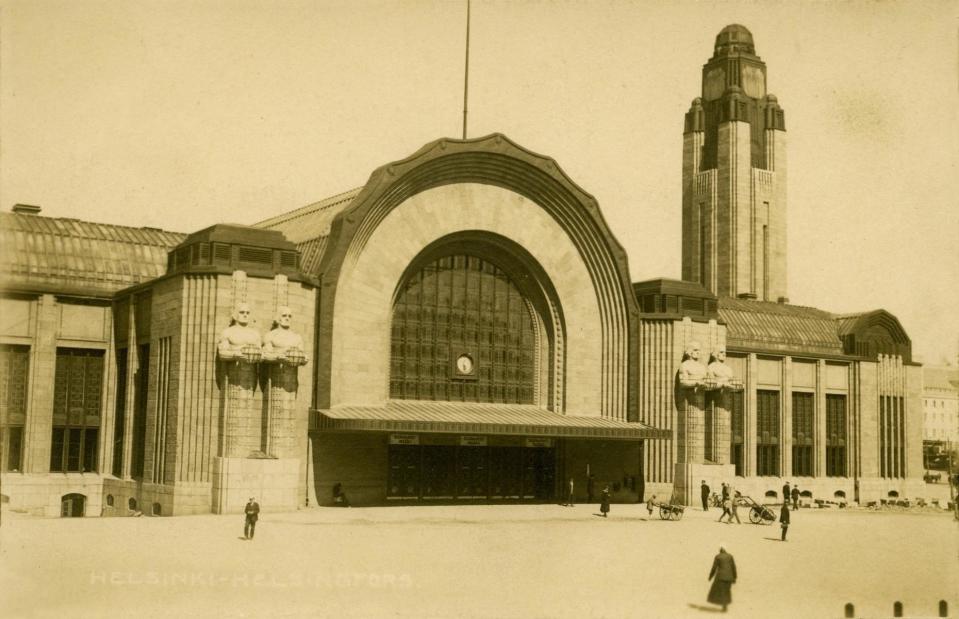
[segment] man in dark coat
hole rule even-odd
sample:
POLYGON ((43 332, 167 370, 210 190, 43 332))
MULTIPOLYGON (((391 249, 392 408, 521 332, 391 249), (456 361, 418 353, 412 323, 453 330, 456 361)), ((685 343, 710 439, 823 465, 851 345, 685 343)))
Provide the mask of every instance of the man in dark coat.
POLYGON ((794 484, 791 493, 793 504, 793 510, 799 510, 799 505, 800 491, 798 490, 798 486, 794 484))
POLYGON ((783 503, 780 514, 780 520, 782 532, 781 537, 782 541, 786 541, 786 537, 788 528, 790 523, 790 514, 788 505, 788 501, 783 503))
POLYGON ((719 552, 715 557, 708 578, 713 580, 707 599, 708 602, 722 606, 722 611, 726 612, 728 606, 731 602, 731 585, 737 581, 737 574, 735 562, 733 556, 727 552, 724 544, 720 546, 719 552))
POLYGON ((703 511, 708 511, 708 501, 710 494, 710 488, 703 479, 701 482, 701 495, 703 511))
POLYGON ((587 492, 587 503, 593 503, 594 497, 594 475, 590 474, 587 478, 586 486, 587 492))
POLYGON ((789 503, 791 494, 791 488, 789 483, 790 482, 786 481, 782 488, 782 495, 784 503, 789 503))
POLYGON ((245 539, 252 540, 254 536, 256 524, 260 508, 259 504, 255 501, 255 497, 250 497, 250 498, 244 509, 245 517, 245 522, 244 535, 245 539))

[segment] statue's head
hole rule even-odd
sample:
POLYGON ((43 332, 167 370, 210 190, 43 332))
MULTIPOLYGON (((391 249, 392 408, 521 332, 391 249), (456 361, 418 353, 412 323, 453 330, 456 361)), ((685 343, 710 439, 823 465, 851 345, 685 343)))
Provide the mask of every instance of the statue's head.
POLYGON ((280 306, 277 310, 277 314, 275 320, 278 325, 283 328, 288 328, 291 326, 292 312, 288 306, 280 306))
POLYGON ((720 362, 725 362, 726 356, 726 352, 724 348, 720 348, 712 352, 712 360, 720 362))
POLYGON ((697 360, 700 358, 701 352, 701 348, 699 343, 695 341, 688 342, 686 349, 686 357, 690 359, 697 360))
POLYGON ((246 303, 240 303, 235 308, 232 316, 235 322, 243 326, 247 325, 250 320, 251 311, 250 306, 246 303))

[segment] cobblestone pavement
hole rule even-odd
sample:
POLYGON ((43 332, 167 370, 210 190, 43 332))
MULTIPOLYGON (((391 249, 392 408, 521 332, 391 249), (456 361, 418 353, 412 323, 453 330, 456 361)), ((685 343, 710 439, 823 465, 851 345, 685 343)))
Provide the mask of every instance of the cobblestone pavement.
POLYGON ((949 514, 806 509, 794 514, 787 543, 779 541, 779 526, 717 524, 718 509, 705 513, 691 507, 678 523, 648 517, 643 505, 614 505, 610 519, 598 518, 595 506, 516 505, 307 509, 292 513, 263 514, 254 541, 242 540, 242 516, 204 516, 169 518, 37 519, 4 512, 0 535, 0 586, 3 617, 103 617, 113 615, 146 617, 707 617, 718 610, 705 602, 708 570, 719 543, 726 542, 740 570, 729 615, 744 617, 842 617, 844 603, 855 603, 857 616, 891 617, 894 602, 902 601, 907 616, 936 616, 938 600, 946 599, 953 617, 959 615, 959 527, 949 514))

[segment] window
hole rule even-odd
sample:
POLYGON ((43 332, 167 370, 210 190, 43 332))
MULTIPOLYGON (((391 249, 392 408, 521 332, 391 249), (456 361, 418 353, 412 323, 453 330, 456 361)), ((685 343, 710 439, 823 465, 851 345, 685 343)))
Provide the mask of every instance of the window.
POLYGON ((535 327, 529 303, 506 273, 494 264, 474 256, 454 255, 437 259, 409 278, 399 294, 393 310, 391 346, 390 393, 391 398, 483 402, 533 403, 536 374, 535 353, 535 327), (460 354, 468 354, 475 362, 471 375, 461 377, 454 374, 454 362, 460 354))
POLYGON ((779 410, 779 391, 757 390, 757 434, 756 439, 757 445, 756 474, 760 476, 779 476, 779 410))
POLYGON ((142 344, 137 347, 137 370, 134 376, 134 390, 133 435, 131 455, 131 476, 137 479, 142 478, 144 473, 145 444, 146 436, 147 401, 150 367, 150 344, 142 344))
POLYGON ((738 391, 729 393, 730 412, 731 418, 731 447, 730 452, 731 462, 735 467, 735 476, 744 476, 744 423, 743 402, 744 400, 742 391, 738 391))
POLYGON ((880 448, 880 476, 887 478, 904 477, 904 426, 903 422, 904 408, 904 398, 900 396, 881 395, 880 400, 879 420, 880 448))
POLYGON ((112 507, 114 507, 115 501, 114 496, 111 494, 107 494, 106 497, 106 502, 107 506, 112 507))
POLYGON ((123 477, 123 447, 126 422, 127 372, 128 348, 119 348, 116 353, 116 369, 117 369, 114 430, 112 471, 113 475, 119 477, 123 477))
POLYGON ((98 452, 100 417, 104 364, 104 350, 57 348, 54 387, 54 404, 50 470, 64 472, 96 471, 98 467, 98 452))
POLYGON ((0 453, 3 457, 0 463, 0 470, 15 472, 22 470, 23 439, 26 407, 29 360, 29 347, 2 345, 0 349, 0 453))
POLYGON ((808 393, 794 392, 792 396, 792 474, 798 476, 813 476, 813 455, 814 451, 813 430, 814 406, 814 394, 808 393))
POLYGON ((847 476, 845 451, 846 439, 846 396, 839 394, 826 394, 826 475, 833 477, 843 477, 847 476))
POLYGON ((134 512, 137 508, 137 502, 135 498, 131 497, 128 500, 128 509, 134 512))

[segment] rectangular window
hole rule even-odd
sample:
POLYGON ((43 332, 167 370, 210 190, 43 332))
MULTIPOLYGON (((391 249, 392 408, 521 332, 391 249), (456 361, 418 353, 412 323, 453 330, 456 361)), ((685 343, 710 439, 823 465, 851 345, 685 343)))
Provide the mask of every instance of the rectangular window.
POLYGON ((115 407, 115 419, 113 445, 113 453, 112 474, 118 477, 122 477, 123 471, 123 447, 126 421, 127 370, 128 348, 117 349, 116 357, 117 381, 115 407))
POLYGON ((134 377, 133 437, 131 455, 131 476, 138 479, 142 477, 144 472, 147 408, 147 400, 149 381, 150 359, 150 344, 142 344, 137 347, 137 370, 134 377))
POLYGON ((833 477, 843 477, 847 476, 846 467, 846 396, 839 394, 827 394, 826 399, 826 475, 833 477))
POLYGON ((86 472, 98 470, 98 432, 100 423, 104 362, 104 350, 57 348, 54 387, 54 404, 50 470, 56 472, 86 472))
POLYGON ((757 432, 756 441, 757 445, 756 472, 757 476, 779 476, 779 445, 780 415, 779 392, 771 390, 757 390, 757 432))
POLYGON ((813 458, 814 448, 813 432, 814 408, 814 394, 810 393, 794 392, 792 396, 792 474, 796 476, 812 476, 814 472, 813 458))
POLYGON ((730 452, 731 462, 735 467, 735 476, 744 476, 744 413, 743 409, 744 395, 742 391, 730 393, 729 397, 731 421, 731 448, 730 452))
POLYGON ((26 409, 29 357, 29 346, 1 345, 0 350, 0 452, 3 456, 0 465, 3 471, 17 472, 22 470, 23 439, 26 409))

